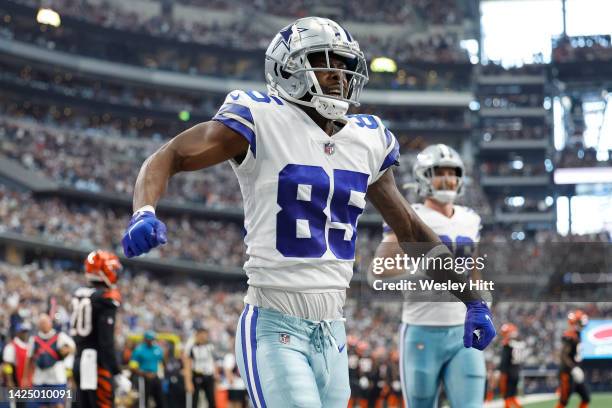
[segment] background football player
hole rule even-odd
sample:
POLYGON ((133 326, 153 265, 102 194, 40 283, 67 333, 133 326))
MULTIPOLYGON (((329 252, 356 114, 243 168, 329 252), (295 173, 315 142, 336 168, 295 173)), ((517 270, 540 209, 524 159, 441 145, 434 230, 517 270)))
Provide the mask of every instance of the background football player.
POLYGON ((90 253, 84 263, 85 274, 90 286, 77 289, 72 300, 71 329, 70 333, 76 342, 77 348, 73 371, 78 395, 75 402, 82 407, 109 407, 114 406, 114 395, 113 388, 115 384, 121 393, 125 393, 130 390, 131 384, 127 377, 120 374, 120 370, 115 349, 114 333, 116 313, 121 301, 120 293, 115 287, 121 265, 116 255, 106 251, 98 250, 90 253))
POLYGON ((585 382, 585 377, 584 372, 580 366, 581 356, 579 351, 580 341, 580 334, 582 330, 588 322, 588 317, 586 313, 581 310, 576 310, 568 313, 568 329, 563 333, 560 367, 560 394, 559 401, 556 407, 561 408, 566 406, 573 391, 577 392, 581 398, 581 402, 578 408, 587 408, 590 401, 590 392, 585 382))
MULTIPOLYGON (((397 162, 400 145, 375 115, 346 115, 349 105, 358 105, 360 94, 367 80, 367 63, 358 44, 346 29, 329 19, 308 17, 296 21, 279 32, 266 50, 265 75, 270 93, 232 91, 212 121, 199 124, 175 137, 146 160, 135 184, 133 204, 135 212, 122 240, 125 254, 130 257, 144 253, 167 240, 165 226, 156 216, 154 207, 163 194, 171 176, 181 171, 194 171, 229 160, 237 176, 243 197, 248 260, 245 265, 249 287, 237 329, 236 353, 241 375, 246 379, 249 395, 255 407, 346 407, 350 394, 343 308, 353 269, 357 222, 365 206, 365 192, 403 242, 419 242, 430 257, 451 258, 452 254, 417 216, 398 190, 390 167, 397 162)), ((483 348, 492 340, 496 332, 488 317, 490 312, 477 293, 457 293, 469 306, 466 328, 471 346, 483 348), (473 332, 479 327, 484 335, 479 339, 473 332)), ((449 271, 430 271, 445 280, 464 281, 465 276, 449 271)))
MULTIPOLYGON (((485 391, 485 365, 483 353, 473 348, 465 348, 462 341, 464 333, 463 324, 466 310, 465 305, 459 302, 421 302, 409 301, 404 304, 400 334, 400 363, 403 392, 407 406, 414 408, 430 408, 437 407, 438 392, 442 381, 451 406, 465 408, 482 407, 485 391)), ((413 169, 419 195, 424 196, 424 204, 416 204, 412 206, 418 215, 458 257, 475 256, 475 243, 479 240, 481 225, 480 217, 471 209, 454 204, 455 198, 462 193, 464 182, 464 165, 457 151, 443 144, 437 144, 428 147, 418 154, 413 169)), ((390 258, 403 253, 398 236, 385 224, 383 239, 376 253, 375 257, 390 258)))
POLYGON ((499 367, 500 374, 499 383, 500 394, 504 400, 504 408, 520 408, 522 407, 517 398, 519 376, 522 363, 525 355, 525 343, 518 339, 519 334, 517 326, 511 323, 506 323, 501 327, 502 343, 503 343, 502 354, 499 367))

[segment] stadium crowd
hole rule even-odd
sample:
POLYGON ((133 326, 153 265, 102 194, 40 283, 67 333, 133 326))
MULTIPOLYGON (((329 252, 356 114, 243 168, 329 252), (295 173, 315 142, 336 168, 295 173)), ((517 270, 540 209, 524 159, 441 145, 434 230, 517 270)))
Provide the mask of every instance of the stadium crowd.
MULTIPOLYGON (((32 238, 39 238, 53 243, 90 250, 100 247, 109 247, 116 251, 121 249, 120 240, 130 214, 128 210, 114 210, 98 205, 70 203, 57 199, 34 199, 30 194, 11 191, 0 185, 0 209, 1 219, 6 220, 0 227, 1 232, 13 232, 32 238)), ((170 231, 180 231, 180 239, 171 240, 168 245, 163 246, 151 252, 150 256, 194 261, 225 266, 238 266, 243 263, 244 251, 241 229, 234 224, 217 221, 199 220, 186 215, 179 217, 165 217, 164 221, 170 231)))
MULTIPOLYGON (((39 125, 33 122, 6 120, 0 119, 0 132, 3 155, 18 161, 28 169, 41 171, 51 179, 84 190, 125 194, 131 195, 139 166, 162 143, 94 134, 39 125)), ((168 188, 168 197, 175 202, 198 202, 213 207, 238 206, 241 202, 240 190, 237 181, 228 163, 199 172, 179 175, 172 180, 168 188)))
POLYGON ((562 37, 558 39, 552 51, 552 60, 556 63, 585 62, 592 61, 608 61, 612 60, 612 44, 609 36, 573 37, 562 37))
POLYGON ((173 91, 166 89, 162 91, 151 87, 140 87, 123 82, 103 81, 99 79, 89 78, 67 71, 56 69, 52 72, 48 72, 38 69, 34 69, 29 65, 10 66, 6 64, 1 64, 0 81, 6 81, 13 84, 31 88, 41 92, 46 92, 116 105, 175 112, 183 110, 208 116, 212 116, 222 101, 224 95, 208 93, 202 93, 198 94, 178 91, 173 91))
POLYGON ((585 147, 579 144, 577 145, 569 146, 565 146, 564 149, 557 153, 558 158, 557 161, 557 167, 562 167, 566 168, 575 167, 612 167, 612 149, 607 152, 607 160, 598 160, 598 153, 596 149, 592 147, 585 147))
MULTIPOLYGON (((151 139, 121 137, 117 129, 104 129, 71 122, 69 126, 61 126, 55 119, 36 120, 26 115, 18 119, 0 115, 0 144, 3 154, 31 170, 39 171, 52 180, 83 190, 131 195, 140 163, 162 144, 161 134, 151 139)), ((171 180, 166 195, 175 203, 190 202, 218 208, 234 208, 241 205, 242 200, 238 183, 229 164, 225 163, 199 172, 180 174, 171 180)), ((425 147, 424 142, 418 142, 413 139, 399 137, 402 147, 402 164, 395 169, 396 177, 402 184, 411 181, 412 163, 416 153, 425 147)), ((474 184, 467 186, 473 194, 464 194, 465 204, 474 207, 479 212, 490 213, 483 195, 474 184)), ((450 126, 444 119, 433 115, 417 111, 411 124, 425 127, 435 123, 444 128, 450 126)), ((453 113, 446 113, 449 120, 456 118, 453 113)), ((11 111, 12 116, 20 116, 11 111)))
POLYGON ((543 77, 546 71, 546 66, 539 64, 527 64, 517 67, 506 67, 499 64, 493 63, 487 63, 479 66, 480 74, 484 76, 518 75, 541 76, 543 77))
MULTIPOLYGON (((114 3, 102 8, 81 1, 69 0, 58 0, 52 4, 61 14, 104 27, 169 39, 177 41, 177 47, 171 47, 165 42, 154 44, 144 52, 142 47, 125 43, 118 47, 112 47, 117 32, 109 33, 108 38, 93 37, 91 42, 81 41, 76 31, 71 29, 69 24, 60 30, 49 29, 39 30, 34 20, 17 18, 5 19, 0 27, 0 36, 7 38, 33 43, 45 47, 108 60, 153 68, 187 72, 192 74, 227 75, 242 79, 261 79, 261 51, 267 47, 272 37, 269 30, 264 30, 251 24, 233 24, 226 26, 202 22, 187 23, 167 15, 145 19, 133 12, 121 9, 114 3), (225 51, 229 47, 236 51, 257 50, 253 53, 233 53, 233 58, 227 58, 217 52, 220 45, 225 51), (189 44, 201 46, 189 52, 177 53, 178 49, 190 46, 189 44), (103 44, 106 40, 106 46, 87 47, 90 43, 103 44), (213 47, 209 49, 201 48, 202 44, 213 47)), ((451 32, 443 31, 419 37, 405 36, 382 37, 372 35, 358 40, 367 57, 393 55, 400 65, 410 62, 469 64, 468 52, 459 43, 463 38, 451 32)), ((22 0, 18 2, 33 7, 38 7, 38 1, 22 0)), ((415 86, 410 82, 395 81, 395 86, 415 86)), ((428 0, 432 4, 437 2, 428 0)))
POLYGON ((540 93, 521 93, 523 94, 509 95, 489 95, 481 97, 481 107, 484 108, 505 109, 526 108, 541 108, 543 103, 544 96, 540 93))
POLYGON ((536 212, 543 213, 552 211, 552 201, 548 204, 545 199, 538 199, 530 197, 522 198, 524 199, 518 201, 513 197, 506 197, 504 198, 499 198, 493 202, 493 208, 495 213, 509 213, 532 212, 536 212))
MULTIPOLYGON (((241 284, 226 286, 212 282, 183 281, 169 276, 162 278, 125 270, 118 281, 118 289, 122 295, 122 302, 117 319, 116 332, 120 360, 125 365, 136 342, 134 337, 152 329, 160 335, 158 342, 167 350, 183 347, 197 327, 204 327, 208 329, 219 374, 219 385, 223 386, 223 362, 228 354, 233 354, 233 341, 238 317, 241 311, 245 287, 241 284), (178 345, 160 339, 176 336, 180 339, 178 345)), ((397 338, 401 304, 378 302, 364 304, 357 291, 350 293, 345 309, 351 385, 354 398, 374 401, 399 393, 397 338)), ((30 265, 18 266, 0 263, 0 298, 6 299, 6 307, 0 308, 0 349, 10 339, 18 323, 24 321, 34 322, 40 313, 48 313, 52 304, 55 327, 66 331, 69 324, 71 295, 79 287, 86 284, 83 274, 75 270, 70 261, 52 260, 46 259, 30 265)), ((556 368, 561 345, 561 334, 565 328, 567 311, 580 306, 593 318, 612 315, 612 305, 608 303, 574 304, 522 302, 499 302, 492 308, 497 324, 512 322, 519 327, 520 337, 527 342, 525 366, 537 370, 556 368)), ((526 379, 525 392, 553 391, 557 385, 556 377, 526 379)), ((501 352, 501 339, 486 351, 487 360, 497 366, 501 352)), ((610 380, 610 372, 587 371, 593 386, 610 380)), ((181 376, 180 370, 170 370, 169 361, 172 356, 167 351, 165 361, 168 366, 161 373, 167 383, 171 376, 181 376)))
POLYGON ((486 176, 527 176, 546 175, 546 169, 544 163, 532 163, 524 162, 520 159, 509 162, 489 161, 483 161, 479 166, 480 174, 486 176))
MULTIPOLYGON (((333 0, 321 1, 297 1, 283 0, 279 1, 259 0, 253 3, 253 9, 266 14, 273 14, 296 18, 312 15, 316 8, 321 8, 329 10, 334 14, 341 15, 348 21, 363 22, 415 24, 420 19, 434 25, 449 24, 460 24, 465 15, 464 11, 459 1, 425 0, 392 0, 381 3, 374 0, 337 2, 333 0)), ((217 9, 226 10, 245 3, 239 0, 230 1, 212 2, 205 0, 179 0, 179 3, 217 9)))
MULTIPOLYGON (((138 85, 83 75, 72 71, 58 68, 36 67, 19 60, 14 63, 7 63, 0 65, 0 83, 5 82, 15 86, 20 86, 25 91, 46 95, 51 99, 55 99, 59 96, 69 97, 77 103, 93 102, 107 104, 109 109, 119 110, 129 107, 138 109, 141 113, 151 117, 149 125, 159 113, 171 114, 172 120, 176 122, 175 115, 182 111, 188 112, 190 116, 208 119, 214 115, 223 102, 224 93, 201 92, 182 90, 161 89, 152 86, 138 85)), ((463 109, 445 107, 408 110, 401 106, 378 106, 364 104, 351 108, 351 113, 359 113, 374 114, 381 117, 390 128, 394 129, 396 125, 403 129, 410 128, 433 130, 463 130, 468 131, 470 127, 469 116, 463 109)), ((427 87, 435 88, 433 81, 427 87)), ((10 104, 3 101, 0 106, 10 104)))
POLYGON ((482 139, 484 142, 513 140, 539 140, 546 139, 550 133, 549 128, 547 126, 535 124, 531 124, 519 118, 518 119, 500 120, 496 119, 495 122, 484 120, 482 126, 482 139))

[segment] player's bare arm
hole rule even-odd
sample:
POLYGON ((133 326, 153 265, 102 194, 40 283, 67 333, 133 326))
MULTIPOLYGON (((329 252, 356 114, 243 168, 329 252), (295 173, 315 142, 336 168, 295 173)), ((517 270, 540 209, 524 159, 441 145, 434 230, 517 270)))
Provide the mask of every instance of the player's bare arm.
MULTIPOLYGON (((398 243, 406 254, 416 256, 428 255, 429 250, 440 254, 433 256, 451 256, 450 251, 444 250, 446 248, 435 233, 421 220, 400 192, 397 187, 392 171, 387 171, 381 178, 369 187, 367 196, 380 213, 396 235, 398 243), (417 243, 418 245, 409 245, 408 243, 417 243), (439 248, 445 251, 438 250, 439 248)), ((449 280, 462 283, 468 280, 466 275, 456 273, 452 270, 442 269, 440 270, 427 270, 427 274, 437 280, 444 281, 449 280)), ((463 292, 451 292, 462 301, 481 300, 480 296, 476 291, 467 290, 463 292)), ((394 247, 385 249, 379 248, 375 256, 385 256, 387 252, 392 252, 391 256, 395 256, 394 247)), ((400 275, 403 271, 393 270, 387 273, 387 277, 400 275)))
MULTIPOLYGON (((379 245, 374 256, 378 258, 392 257, 403 252, 398 242, 432 242, 436 245, 441 243, 438 237, 418 216, 397 188, 393 172, 389 170, 369 187, 367 195, 369 199, 394 231, 383 240, 383 244, 379 245)), ((391 277, 403 274, 405 270, 388 268, 379 277, 391 277)))
POLYGON ((395 233, 399 242, 413 242, 432 243, 432 248, 442 243, 438 237, 418 216, 406 200, 398 189, 391 169, 382 175, 379 179, 369 187, 367 195, 370 200, 380 213, 395 233))
POLYGON ((573 368, 576 364, 572 358, 571 356, 572 352, 571 347, 568 343, 563 343, 561 353, 561 360, 562 358, 564 364, 569 368, 573 368))
POLYGON ((181 133, 163 145, 144 162, 141 168, 135 185, 133 201, 133 207, 135 211, 147 205, 155 206, 166 190, 169 179, 176 173, 187 171, 195 171, 244 155, 249 146, 247 141, 242 136, 226 126, 216 121, 208 121, 197 125, 181 133))
POLYGON ((192 362, 190 357, 185 353, 182 357, 183 365, 183 369, 185 388, 187 393, 193 393, 194 387, 192 376, 192 362))

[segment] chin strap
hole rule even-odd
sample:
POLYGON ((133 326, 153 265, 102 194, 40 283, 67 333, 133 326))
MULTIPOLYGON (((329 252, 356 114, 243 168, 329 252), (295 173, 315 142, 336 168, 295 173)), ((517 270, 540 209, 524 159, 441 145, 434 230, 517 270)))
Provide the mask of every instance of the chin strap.
POLYGON ((338 100, 321 96, 313 96, 312 101, 313 104, 318 113, 328 119, 335 120, 342 118, 347 113, 349 106, 348 102, 338 100))
POLYGON ((457 192, 453 190, 434 190, 432 197, 436 200, 440 202, 445 204, 454 202, 455 199, 457 195, 457 192))

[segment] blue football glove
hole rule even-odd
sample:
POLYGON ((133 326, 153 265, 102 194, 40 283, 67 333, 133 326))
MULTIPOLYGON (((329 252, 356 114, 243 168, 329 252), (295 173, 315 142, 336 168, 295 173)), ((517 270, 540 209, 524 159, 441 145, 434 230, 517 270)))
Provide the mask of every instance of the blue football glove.
POLYGON ((123 250, 126 257, 131 258, 148 252, 159 245, 167 243, 167 232, 165 224, 156 218, 155 214, 150 211, 139 211, 133 215, 127 228, 123 236, 122 241, 123 250))
POLYGON ((479 301, 474 301, 466 302, 467 309, 464 327, 464 338, 463 336, 464 347, 468 348, 472 347, 479 350, 484 350, 495 337, 496 335, 496 331, 492 321, 491 313, 485 301, 479 301))

